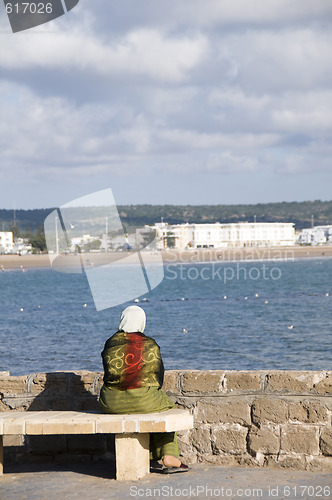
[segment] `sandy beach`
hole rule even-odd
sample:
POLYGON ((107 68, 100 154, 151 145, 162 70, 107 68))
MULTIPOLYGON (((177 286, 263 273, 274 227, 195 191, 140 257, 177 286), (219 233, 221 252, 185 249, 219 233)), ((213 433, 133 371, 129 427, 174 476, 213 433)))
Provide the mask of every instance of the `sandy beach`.
MULTIPOLYGON (((311 258, 332 257, 332 246, 324 246, 310 247, 294 246, 292 247, 247 248, 238 248, 232 247, 221 249, 197 249, 182 251, 171 250, 162 252, 162 256, 165 263, 178 262, 215 262, 271 260, 292 260, 302 258, 311 258)), ((12 269, 47 268, 51 267, 48 254, 37 254, 35 255, 0 255, 0 269, 3 271, 8 271, 12 269)), ((125 252, 114 252, 109 254, 101 253, 96 253, 84 254, 84 259, 96 265, 103 265, 110 262, 121 261, 124 257, 129 255, 125 252)), ((144 252, 144 259, 152 262, 156 259, 158 254, 151 252, 144 252)), ((61 257, 67 261, 74 258, 76 260, 78 256, 65 256, 61 257)))

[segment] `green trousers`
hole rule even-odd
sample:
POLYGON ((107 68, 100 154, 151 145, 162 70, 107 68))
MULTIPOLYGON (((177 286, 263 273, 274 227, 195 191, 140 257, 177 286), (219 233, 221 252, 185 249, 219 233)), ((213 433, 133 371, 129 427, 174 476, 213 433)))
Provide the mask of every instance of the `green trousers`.
MULTIPOLYGON (((119 414, 152 413, 165 411, 176 407, 172 400, 160 389, 156 387, 144 387, 136 389, 122 390, 113 389, 108 387, 104 384, 101 389, 99 401, 101 407, 104 413, 119 414)), ((175 432, 167 433, 150 433, 150 460, 160 460, 166 455, 170 455, 177 458, 179 454, 178 451, 177 436, 175 432)))

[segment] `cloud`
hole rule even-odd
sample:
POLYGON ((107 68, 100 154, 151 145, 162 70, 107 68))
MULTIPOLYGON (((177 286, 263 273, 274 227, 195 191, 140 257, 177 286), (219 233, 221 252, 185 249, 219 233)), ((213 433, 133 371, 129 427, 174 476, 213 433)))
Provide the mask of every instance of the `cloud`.
POLYGON ((249 31, 243 36, 232 36, 227 40, 228 48, 234 58, 241 63, 236 83, 252 92, 269 92, 273 93, 293 89, 305 89, 330 87, 332 82, 331 72, 327 70, 330 49, 332 41, 332 32, 327 30, 297 29, 291 28, 275 31, 249 31))
POLYGON ((284 95, 278 100, 278 104, 271 114, 272 121, 279 130, 295 132, 293 131, 312 133, 313 135, 324 134, 331 134, 332 128, 332 90, 321 90, 319 91, 312 91, 301 93, 297 93, 291 92, 284 95))
MULTIPOLYGON (((137 5, 137 0, 128 0, 125 4, 118 2, 109 2, 109 0, 98 0, 98 3, 86 3, 84 6, 94 30, 102 33, 109 37, 115 32, 128 31, 132 25, 152 27, 156 29, 178 31, 183 31, 187 29, 205 29, 212 30, 221 28, 225 31, 232 29, 242 29, 251 26, 257 28, 269 26, 275 27, 290 24, 297 26, 330 18, 332 11, 331 0, 291 0, 271 0, 267 6, 266 0, 208 0, 208 4, 205 0, 169 0, 165 2, 161 0, 146 0, 137 5)), ((83 3, 80 10, 76 9, 76 16, 83 13, 83 3)))
POLYGON ((121 75, 121 78, 132 75, 144 76, 158 81, 179 82, 186 79, 188 74, 206 55, 208 51, 208 42, 203 35, 168 37, 155 30, 141 29, 130 32, 108 44, 94 34, 88 33, 76 28, 71 32, 56 32, 47 36, 39 36, 22 35, 14 39, 9 47, 4 45, 0 46, 0 67, 6 70, 23 69, 30 71, 38 68, 61 71, 69 68, 86 73, 93 72, 97 78, 101 77, 108 78, 121 75))
POLYGON ((182 183, 177 189, 186 188, 185 177, 192 172, 203 184, 206 177, 236 174, 241 183, 242 174, 252 175, 258 186, 267 171, 282 176, 298 175, 299 183, 303 172, 331 171, 332 150, 329 146, 332 122, 332 74, 330 61, 332 4, 330 0, 274 0, 267 5, 264 0, 211 0, 129 1, 125 3, 98 0, 98 2, 81 2, 71 13, 33 31, 9 36, 3 34, 0 46, 0 107, 2 119, 0 123, 1 170, 12 183, 18 178, 37 183, 41 179, 55 186, 66 178, 79 185, 90 180, 138 179, 143 184, 160 175, 182 183))
MULTIPOLYGON (((293 0, 290 2, 287 0, 275 0, 271 1, 267 4, 265 0, 252 0, 249 2, 246 0, 227 0, 222 2, 219 0, 209 0, 208 4, 201 0, 185 0, 180 3, 177 1, 176 16, 180 23, 185 18, 189 24, 193 22, 197 25, 202 26, 220 25, 223 26, 246 25, 250 24, 256 26, 269 24, 274 25, 288 23, 301 23, 323 18, 325 16, 331 15, 332 11, 331 3, 327 0, 320 0, 313 2, 310 0, 293 0)), ((175 1, 170 3, 174 5, 175 1)))

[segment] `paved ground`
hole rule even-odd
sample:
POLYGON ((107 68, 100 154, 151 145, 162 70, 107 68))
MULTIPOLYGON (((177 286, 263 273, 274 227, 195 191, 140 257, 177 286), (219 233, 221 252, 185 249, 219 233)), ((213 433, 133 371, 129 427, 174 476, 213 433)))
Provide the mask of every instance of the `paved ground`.
POLYGON ((245 498, 252 499, 287 499, 298 500, 302 499, 319 500, 332 499, 332 473, 315 473, 287 470, 240 468, 224 468, 204 465, 194 466, 190 472, 170 475, 154 474, 138 482, 118 482, 114 480, 114 472, 108 464, 48 465, 33 465, 7 466, 5 473, 0 479, 0 500, 98 500, 144 498, 161 499, 168 498, 185 499, 192 498, 209 499, 222 498, 236 500, 245 498))

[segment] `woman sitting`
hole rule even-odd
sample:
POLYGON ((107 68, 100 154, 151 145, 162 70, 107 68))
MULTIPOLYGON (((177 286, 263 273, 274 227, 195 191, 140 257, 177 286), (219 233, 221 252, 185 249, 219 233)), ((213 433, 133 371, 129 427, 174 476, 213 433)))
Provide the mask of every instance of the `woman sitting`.
MULTIPOLYGON (((167 395, 161 390, 164 376, 164 367, 158 344, 150 337, 144 335, 146 320, 145 311, 137 306, 129 306, 122 313, 118 331, 106 341, 102 354, 104 370, 104 382, 100 394, 100 405, 105 413, 124 414, 161 412, 175 407, 175 405, 167 395)), ((162 472, 180 472, 188 470, 188 466, 182 463, 178 458, 178 452, 177 437, 175 432, 167 433, 150 433, 150 459, 154 461, 162 460, 163 466, 162 472)))

